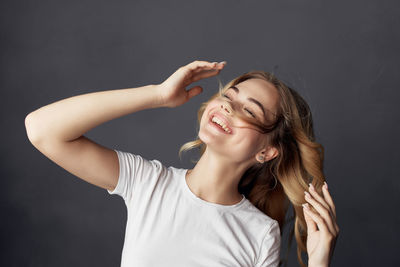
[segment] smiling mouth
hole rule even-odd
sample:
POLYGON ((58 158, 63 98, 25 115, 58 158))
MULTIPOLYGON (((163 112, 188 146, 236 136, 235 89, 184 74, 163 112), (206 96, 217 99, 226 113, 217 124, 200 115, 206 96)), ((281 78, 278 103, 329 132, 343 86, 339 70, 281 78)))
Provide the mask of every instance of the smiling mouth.
POLYGON ((232 132, 232 130, 228 127, 225 124, 222 120, 217 117, 213 115, 210 118, 209 123, 210 123, 215 127, 219 129, 221 131, 227 134, 231 134, 232 132))

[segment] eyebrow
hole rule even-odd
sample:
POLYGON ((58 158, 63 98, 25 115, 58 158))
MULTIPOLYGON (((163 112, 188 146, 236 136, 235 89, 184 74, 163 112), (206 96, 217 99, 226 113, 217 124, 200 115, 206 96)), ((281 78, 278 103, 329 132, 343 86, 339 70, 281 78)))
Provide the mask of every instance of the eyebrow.
MULTIPOLYGON (((264 115, 265 118, 265 111, 263 106, 260 102, 253 98, 249 97, 246 99, 254 103, 259 106, 262 111, 264 115)), ((229 88, 228 89, 232 88, 230 89, 235 89, 233 90, 237 93, 239 93, 239 89, 235 86, 232 86, 229 88)))

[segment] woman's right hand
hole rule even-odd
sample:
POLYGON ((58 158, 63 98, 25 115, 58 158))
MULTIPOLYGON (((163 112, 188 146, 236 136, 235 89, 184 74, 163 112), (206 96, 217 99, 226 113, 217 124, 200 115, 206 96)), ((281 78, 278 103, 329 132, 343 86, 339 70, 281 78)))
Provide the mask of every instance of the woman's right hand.
POLYGON ((173 73, 170 77, 160 84, 158 85, 159 93, 163 103, 167 107, 176 107, 181 105, 185 103, 190 99, 195 96, 201 93, 203 90, 201 86, 195 86, 187 91, 186 88, 188 86, 192 83, 201 79, 206 78, 217 75, 225 65, 227 63, 224 61, 219 63, 215 62, 200 61, 196 60, 186 65, 181 67, 173 73))

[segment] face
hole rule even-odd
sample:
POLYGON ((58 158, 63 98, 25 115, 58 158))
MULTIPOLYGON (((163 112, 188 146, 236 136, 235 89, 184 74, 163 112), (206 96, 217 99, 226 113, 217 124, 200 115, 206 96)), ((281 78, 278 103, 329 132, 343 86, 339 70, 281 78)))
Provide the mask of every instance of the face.
POLYGON ((205 109, 200 122, 199 138, 207 145, 207 149, 226 157, 235 162, 241 162, 254 159, 255 155, 266 147, 266 134, 263 134, 256 130, 254 126, 235 116, 231 111, 239 112, 248 117, 256 119, 265 124, 274 120, 274 114, 276 114, 279 99, 279 95, 276 88, 270 83, 261 79, 253 78, 235 85, 236 89, 231 87, 225 92, 225 96, 218 97, 210 102, 205 109), (212 121, 215 115, 217 122, 224 124, 224 128, 212 121))

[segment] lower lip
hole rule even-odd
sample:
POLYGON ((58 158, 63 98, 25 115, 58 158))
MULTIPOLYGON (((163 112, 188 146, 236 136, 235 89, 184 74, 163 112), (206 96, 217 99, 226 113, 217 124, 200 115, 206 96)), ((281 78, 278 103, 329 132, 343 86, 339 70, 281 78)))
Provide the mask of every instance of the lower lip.
POLYGON ((210 118, 209 122, 212 126, 213 127, 217 129, 219 131, 225 134, 230 134, 227 132, 221 127, 215 123, 211 121, 213 120, 210 120, 213 118, 211 116, 211 119, 210 118))

